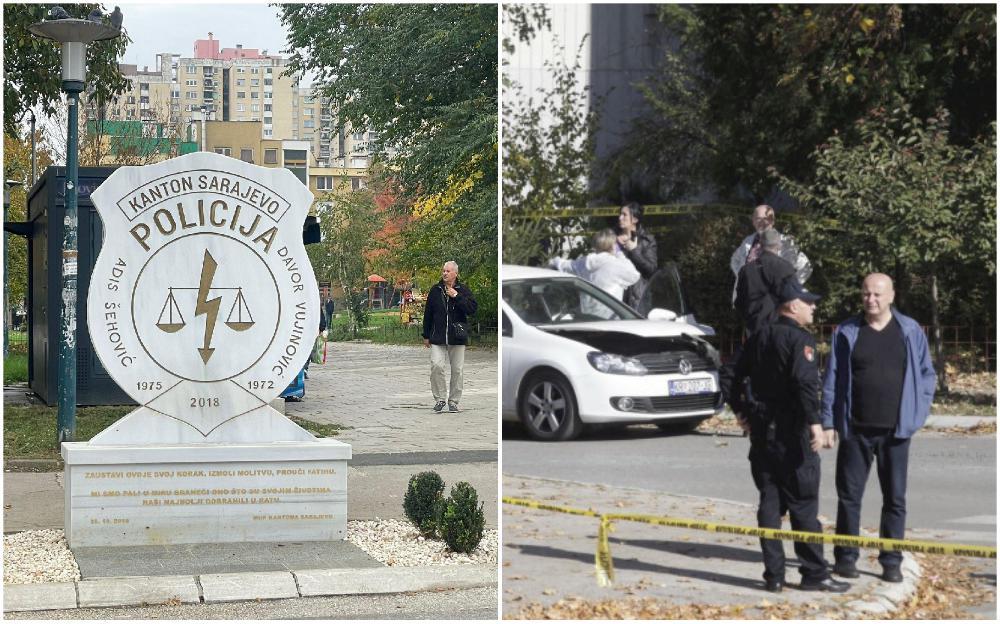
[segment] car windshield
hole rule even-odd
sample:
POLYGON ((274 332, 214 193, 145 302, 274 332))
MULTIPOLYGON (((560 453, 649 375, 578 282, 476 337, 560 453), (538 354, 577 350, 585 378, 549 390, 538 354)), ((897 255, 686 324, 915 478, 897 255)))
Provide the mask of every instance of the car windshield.
POLYGON ((640 315, 611 295, 583 280, 569 276, 536 279, 504 281, 502 289, 503 298, 519 317, 528 324, 535 325, 614 320, 643 320, 640 315))

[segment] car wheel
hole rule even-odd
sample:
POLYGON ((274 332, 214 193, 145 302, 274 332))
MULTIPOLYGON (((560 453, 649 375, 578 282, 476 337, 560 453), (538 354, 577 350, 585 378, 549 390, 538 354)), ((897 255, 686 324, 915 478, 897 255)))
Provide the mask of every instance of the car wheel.
POLYGON ((680 421, 670 421, 657 423, 657 426, 664 432, 677 434, 690 432, 696 429, 698 426, 706 418, 699 418, 694 420, 680 421))
POLYGON ((582 426, 577 413, 575 397, 570 385, 564 377, 552 372, 544 372, 533 375, 525 384, 519 398, 519 414, 523 424, 532 438, 543 441, 563 441, 572 439, 579 435, 582 426))

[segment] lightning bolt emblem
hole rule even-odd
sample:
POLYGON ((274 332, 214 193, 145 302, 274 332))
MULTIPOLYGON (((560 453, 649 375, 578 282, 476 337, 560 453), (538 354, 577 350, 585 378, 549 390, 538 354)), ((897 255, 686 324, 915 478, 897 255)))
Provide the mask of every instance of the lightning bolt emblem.
POLYGON ((197 349, 205 365, 209 361, 215 350, 210 346, 220 308, 222 297, 217 297, 209 301, 208 296, 217 267, 217 263, 206 248, 204 256, 199 288, 195 310, 195 316, 207 315, 206 322, 203 347, 197 349))

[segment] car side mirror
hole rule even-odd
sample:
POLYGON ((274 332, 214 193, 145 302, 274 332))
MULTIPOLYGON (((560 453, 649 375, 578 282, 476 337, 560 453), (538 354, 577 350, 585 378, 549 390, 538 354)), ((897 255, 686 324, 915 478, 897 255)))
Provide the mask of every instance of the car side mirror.
POLYGON ((648 320, 657 321, 673 321, 677 319, 677 315, 672 311, 660 308, 654 308, 649 311, 647 318, 648 320))

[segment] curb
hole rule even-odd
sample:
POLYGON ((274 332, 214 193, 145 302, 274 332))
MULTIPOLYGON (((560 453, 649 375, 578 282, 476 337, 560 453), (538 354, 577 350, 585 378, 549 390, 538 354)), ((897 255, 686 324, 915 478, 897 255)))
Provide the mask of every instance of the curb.
POLYGON ((844 607, 847 612, 847 619, 860 619, 864 617, 874 617, 879 618, 887 616, 903 606, 916 592, 917 586, 922 574, 922 568, 911 553, 904 552, 901 567, 903 582, 896 584, 881 583, 869 596, 846 603, 844 607))
POLYGON ((971 429, 984 424, 994 423, 998 422, 995 416, 970 416, 954 414, 950 415, 930 415, 923 427, 934 430, 939 429, 947 429, 957 427, 971 429))
POLYGON ((389 594, 436 591, 497 586, 497 567, 488 565, 440 565, 412 567, 352 568, 182 576, 142 577, 103 577, 71 582, 27 584, 5 584, 3 591, 3 613, 77 608, 191 604, 327 596, 389 594))

